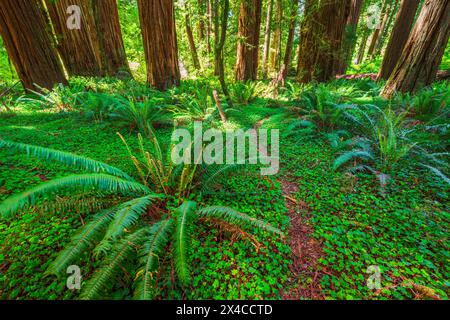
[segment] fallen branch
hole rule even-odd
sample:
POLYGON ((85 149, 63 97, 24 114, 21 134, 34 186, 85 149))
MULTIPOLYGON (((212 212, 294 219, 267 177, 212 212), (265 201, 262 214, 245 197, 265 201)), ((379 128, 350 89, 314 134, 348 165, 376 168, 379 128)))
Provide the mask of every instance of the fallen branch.
POLYGON ((213 91, 213 96, 215 100, 217 108, 219 112, 221 119, 223 123, 227 122, 227 119, 225 113, 223 111, 220 99, 216 90, 213 91))

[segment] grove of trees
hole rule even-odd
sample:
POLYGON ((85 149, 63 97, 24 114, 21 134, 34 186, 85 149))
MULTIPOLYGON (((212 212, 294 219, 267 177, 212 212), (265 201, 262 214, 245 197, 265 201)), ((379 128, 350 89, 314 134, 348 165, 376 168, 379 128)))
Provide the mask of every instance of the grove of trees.
POLYGON ((42 299, 183 300, 352 300, 423 299, 444 300, 449 298, 450 126, 450 0, 0 0, 0 300, 42 299))
MULTIPOLYGON (((236 81, 246 81, 269 76, 283 82, 296 66, 296 80, 302 83, 313 81, 324 82, 343 74, 352 64, 383 57, 378 78, 389 81, 382 95, 390 96, 397 91, 413 91, 429 84, 434 80, 449 38, 449 1, 391 0, 367 1, 359 0, 234 0, 227 6, 216 0, 181 1, 138 0, 141 34, 147 67, 148 84, 162 90, 180 84, 179 55, 179 42, 188 43, 192 65, 199 72, 207 72, 213 69, 216 76, 226 71, 221 77, 225 80, 234 68, 236 81), (233 59, 231 51, 234 45, 237 53, 233 59), (179 27, 184 24, 186 39, 179 27), (226 33, 230 37, 226 44, 226 33)), ((116 1, 64 0, 16 0, 0 0, 0 32, 10 58, 24 87, 31 89, 35 85, 50 88, 57 83, 66 83, 65 76, 89 76, 100 77, 130 74, 116 1)))

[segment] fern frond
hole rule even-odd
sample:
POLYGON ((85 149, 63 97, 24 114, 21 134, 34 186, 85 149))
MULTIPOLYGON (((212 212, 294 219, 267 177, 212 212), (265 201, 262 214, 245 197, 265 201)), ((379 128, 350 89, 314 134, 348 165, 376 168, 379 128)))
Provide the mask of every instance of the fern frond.
POLYGON ((345 153, 336 158, 333 164, 333 169, 336 170, 340 167, 344 165, 354 158, 366 159, 373 159, 373 157, 369 152, 360 150, 353 150, 351 151, 345 152, 345 153))
MULTIPOLYGON (((200 184, 202 192, 207 193, 210 189, 213 183, 218 181, 222 177, 227 174, 231 172, 235 173, 239 171, 246 170, 246 166, 240 164, 234 163, 236 164, 213 165, 203 166, 201 169, 201 180, 193 187, 198 187, 200 184)), ((253 161, 253 158, 248 158, 244 160, 247 162, 253 161)))
POLYGON ((112 220, 115 211, 110 209, 103 212, 95 216, 93 220, 80 229, 63 251, 60 252, 55 260, 51 263, 46 272, 48 274, 62 274, 71 263, 81 256, 81 254, 91 247, 92 247, 95 242, 100 241, 108 224, 112 220))
POLYGON ((133 181, 133 179, 127 174, 121 170, 105 163, 71 153, 60 151, 52 149, 15 142, 0 139, 0 148, 6 148, 18 152, 28 154, 26 155, 49 161, 55 161, 78 169, 87 170, 96 173, 105 173, 122 178, 126 180, 133 181))
POLYGON ((122 263, 136 254, 138 247, 146 240, 146 236, 149 232, 149 228, 142 228, 122 239, 112 248, 112 252, 110 253, 101 267, 96 270, 91 279, 90 278, 84 286, 80 296, 81 299, 90 300, 102 297, 104 291, 119 275, 122 271, 122 263))
POLYGON ((450 184, 450 178, 447 177, 443 172, 436 168, 428 165, 423 164, 419 164, 422 166, 428 169, 437 176, 441 178, 444 181, 449 184, 450 184))
POLYGON ((166 245, 170 238, 170 233, 172 232, 173 222, 172 218, 167 220, 161 221, 152 226, 146 241, 141 248, 139 261, 143 267, 138 272, 138 277, 143 277, 138 283, 133 297, 138 300, 151 300, 153 297, 152 283, 153 285, 153 273, 158 265, 158 257, 162 250, 166 245))
POLYGON ((125 180, 114 176, 103 174, 79 174, 53 180, 40 185, 22 193, 13 196, 5 200, 0 206, 0 217, 7 218, 26 206, 32 206, 36 204, 40 196, 49 195, 65 188, 81 188, 83 189, 94 188, 100 191, 110 192, 131 193, 136 193, 147 194, 151 192, 148 188, 143 185, 136 182, 125 180))
POLYGON ((174 256, 175 268, 180 281, 184 285, 188 284, 190 277, 190 269, 188 263, 188 256, 191 239, 191 231, 192 221, 195 217, 194 214, 196 207, 196 202, 185 202, 173 212, 176 218, 176 229, 174 235, 174 256))
POLYGON ((153 199, 160 197, 156 194, 152 194, 141 198, 134 199, 123 204, 119 205, 118 209, 115 214, 113 220, 109 226, 105 236, 104 240, 108 240, 112 238, 116 238, 124 234, 125 229, 127 229, 136 223, 141 215, 143 215, 151 204, 153 199))
POLYGON ((273 233, 278 234, 284 237, 284 235, 282 231, 261 220, 254 218, 242 213, 228 207, 218 206, 209 207, 203 208, 197 211, 197 214, 201 217, 212 219, 220 219, 237 226, 243 228, 253 227, 267 231, 273 233))
POLYGON ((104 197, 101 193, 85 192, 87 193, 73 194, 61 197, 57 197, 53 200, 45 201, 37 205, 39 211, 54 215, 59 214, 62 212, 87 213, 97 213, 109 208, 113 207, 121 203, 120 197, 104 197))

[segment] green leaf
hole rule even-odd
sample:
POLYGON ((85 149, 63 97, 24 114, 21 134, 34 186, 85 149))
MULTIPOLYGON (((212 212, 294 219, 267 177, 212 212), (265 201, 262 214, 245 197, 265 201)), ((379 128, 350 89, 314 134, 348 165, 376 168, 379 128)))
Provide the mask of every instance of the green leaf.
POLYGON ((173 212, 176 218, 176 228, 174 236, 174 245, 175 249, 174 252, 175 268, 180 281, 184 285, 188 285, 190 278, 190 271, 188 263, 188 256, 191 240, 191 225, 192 221, 195 217, 194 214, 196 207, 196 203, 191 201, 185 202, 173 212))
POLYGON ((122 179, 114 176, 103 174, 79 174, 53 180, 40 185, 22 193, 13 196, 4 201, 0 206, 0 216, 3 218, 8 218, 26 206, 31 206, 36 204, 40 196, 49 195, 66 188, 72 188, 85 189, 94 188, 98 190, 108 192, 135 193, 145 194, 152 192, 146 187, 139 183, 122 179))

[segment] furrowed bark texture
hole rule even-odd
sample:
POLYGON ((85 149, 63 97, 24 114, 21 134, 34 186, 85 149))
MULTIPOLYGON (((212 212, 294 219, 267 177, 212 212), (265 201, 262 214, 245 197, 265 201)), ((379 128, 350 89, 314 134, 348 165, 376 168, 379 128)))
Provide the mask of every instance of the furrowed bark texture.
POLYGON ((239 20, 239 28, 238 35, 239 39, 237 53, 236 76, 236 80, 240 81, 255 80, 257 77, 259 50, 259 41, 261 18, 261 12, 262 0, 241 0, 239 20))
POLYGON ((89 0, 57 0, 59 1, 45 0, 48 11, 57 39, 57 47, 69 75, 82 76, 101 76, 104 74, 102 66, 102 55, 97 33, 94 15, 89 0), (71 15, 67 8, 77 5, 80 9, 80 23, 79 28, 68 28, 68 21, 71 15))
POLYGON ((139 9, 142 34, 147 65, 147 73, 148 83, 160 90, 165 90, 180 83, 180 74, 178 60, 178 54, 174 10, 173 0, 138 0, 138 5, 139 9))
POLYGON ((426 0, 412 32, 400 58, 382 93, 383 97, 392 97, 396 91, 405 92, 413 92, 421 88, 430 84, 434 81, 450 36, 450 0, 426 0))
POLYGON ((67 84, 62 67, 47 30, 46 21, 42 13, 41 2, 36 0, 0 0, 0 33, 9 56, 23 85, 27 89, 38 90, 35 85, 49 89, 52 89, 54 85, 60 83, 67 84))
POLYGON ((391 35, 388 45, 385 52, 379 76, 382 79, 388 79, 395 67, 403 51, 411 31, 416 13, 420 3, 420 0, 402 0, 391 35))

